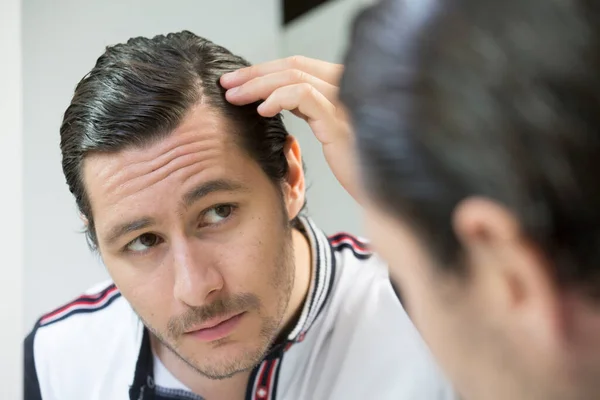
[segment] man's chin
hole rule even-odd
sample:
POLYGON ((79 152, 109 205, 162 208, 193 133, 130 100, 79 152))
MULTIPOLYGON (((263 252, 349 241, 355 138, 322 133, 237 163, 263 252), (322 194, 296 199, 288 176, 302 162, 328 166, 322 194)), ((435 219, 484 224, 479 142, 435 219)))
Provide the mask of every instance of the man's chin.
POLYGON ((247 372, 252 370, 256 364, 250 364, 246 366, 235 364, 234 365, 220 366, 222 367, 212 366, 205 366, 205 368, 200 369, 196 369, 200 374, 209 379, 214 380, 225 380, 233 377, 238 374, 247 372))
POLYGON ((266 353, 266 349, 262 347, 251 349, 244 349, 241 343, 226 339, 224 339, 210 343, 210 350, 202 355, 193 356, 188 358, 183 354, 178 354, 179 357, 200 374, 210 379, 217 380, 221 380, 230 378, 237 374, 249 371, 262 361, 266 353))
POLYGON ((227 362, 222 360, 218 362, 212 363, 204 361, 202 365, 190 365, 199 373, 205 377, 214 380, 222 380, 230 378, 240 373, 248 372, 258 365, 262 359, 256 360, 249 360, 246 359, 242 360, 234 360, 227 362))

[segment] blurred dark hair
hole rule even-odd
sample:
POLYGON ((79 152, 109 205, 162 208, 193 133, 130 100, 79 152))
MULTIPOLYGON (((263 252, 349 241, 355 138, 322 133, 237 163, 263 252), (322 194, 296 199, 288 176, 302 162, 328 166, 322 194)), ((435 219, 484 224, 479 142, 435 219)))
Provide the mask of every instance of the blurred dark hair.
POLYGON ((219 84, 220 77, 225 73, 250 65, 247 61, 210 41, 187 31, 149 38, 139 37, 130 39, 126 43, 108 47, 95 66, 77 85, 72 101, 67 109, 60 129, 63 172, 70 190, 74 195, 80 211, 88 219, 87 236, 92 249, 97 246, 94 222, 82 175, 82 163, 87 154, 94 152, 117 152, 130 147, 141 147, 166 137, 179 125, 192 106, 202 101, 218 112, 232 124, 243 148, 258 162, 265 174, 278 185, 288 174, 288 164, 284 154, 284 147, 288 135, 280 115, 270 118, 261 117, 256 111, 257 103, 241 107, 232 105, 225 98, 225 91, 219 84))
POLYGON ((382 206, 413 226, 439 263, 456 272, 466 273, 464 264, 460 263, 461 248, 451 226, 451 216, 458 203, 469 196, 482 196, 495 200, 510 209, 519 220, 525 233, 541 247, 553 264, 553 274, 563 287, 578 287, 596 295, 600 294, 600 185, 594 171, 600 171, 600 3, 592 0, 477 0, 415 1, 385 0, 359 14, 353 26, 353 38, 345 61, 346 67, 341 86, 341 97, 353 120, 366 184, 382 206))

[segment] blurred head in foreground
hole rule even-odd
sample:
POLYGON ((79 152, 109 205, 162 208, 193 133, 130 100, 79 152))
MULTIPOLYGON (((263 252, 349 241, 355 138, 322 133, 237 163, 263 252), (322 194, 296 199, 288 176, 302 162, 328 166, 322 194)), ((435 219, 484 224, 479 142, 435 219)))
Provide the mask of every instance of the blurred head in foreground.
POLYGON ((340 93, 353 121, 361 161, 364 186, 368 194, 367 223, 374 246, 390 263, 391 272, 413 319, 439 361, 466 399, 597 399, 600 394, 600 181, 596 174, 600 169, 600 3, 589 0, 448 0, 398 1, 385 0, 361 13, 355 22, 340 93))

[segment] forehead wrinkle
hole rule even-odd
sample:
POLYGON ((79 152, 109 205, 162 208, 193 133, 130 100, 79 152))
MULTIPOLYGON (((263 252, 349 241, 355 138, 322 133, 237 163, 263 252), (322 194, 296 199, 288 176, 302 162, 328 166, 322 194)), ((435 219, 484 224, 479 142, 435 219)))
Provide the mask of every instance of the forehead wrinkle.
POLYGON ((100 158, 93 172, 97 180, 101 182, 100 186, 103 193, 102 198, 115 205, 123 200, 120 196, 131 196, 175 174, 184 176, 186 180, 215 164, 215 159, 226 158, 231 155, 231 147, 240 148, 227 120, 204 106, 197 106, 192 109, 179 127, 163 139, 147 146, 132 148, 117 153, 107 154, 99 153, 100 158))
POLYGON ((119 170, 115 173, 105 178, 114 178, 126 172, 140 170, 141 173, 148 165, 157 164, 184 154, 191 152, 199 144, 197 138, 191 137, 181 143, 174 142, 167 145, 160 143, 166 148, 159 151, 144 147, 138 147, 126 150, 116 154, 116 162, 115 169, 119 170), (140 160, 128 164, 123 168, 120 164, 126 163, 132 156, 140 158, 140 160))
POLYGON ((113 159, 113 162, 108 164, 97 176, 105 180, 111 179, 118 175, 124 169, 122 164, 127 162, 127 160, 133 156, 141 159, 126 166, 127 168, 153 161, 158 157, 170 154, 178 148, 198 142, 198 138, 192 135, 180 135, 174 141, 170 135, 161 141, 157 142, 152 142, 143 146, 132 146, 114 153, 100 153, 93 155, 97 157, 109 157, 113 159), (159 150, 152 148, 159 145, 159 150))
MULTIPOLYGON (((156 180, 164 179, 170 175, 174 169, 184 167, 189 164, 200 161, 204 157, 210 157, 207 153, 220 150, 221 147, 217 140, 213 139, 211 140, 197 141, 174 148, 163 154, 155 158, 151 158, 147 160, 138 162, 119 168, 117 173, 106 179, 106 187, 110 190, 116 190, 123 185, 128 186, 128 183, 134 184, 134 182, 147 176, 156 176, 156 180)), ((115 169, 119 167, 117 162, 115 169)))
MULTIPOLYGON (((206 143, 207 141, 218 146, 218 140, 225 141, 229 139, 223 134, 229 131, 226 127, 228 124, 214 111, 199 103, 190 108, 180 125, 163 138, 156 141, 151 141, 145 145, 140 147, 132 147, 111 155, 115 157, 116 161, 115 169, 118 169, 117 175, 124 171, 121 164, 126 163, 128 168, 135 169, 138 164, 143 168, 150 162, 160 164, 162 158, 169 158, 172 153, 177 154, 180 148, 185 148, 189 145, 206 143), (140 160, 134 163, 127 163, 128 159, 133 155, 140 160)), ((111 179, 115 174, 108 170, 104 179, 111 179)))
POLYGON ((184 176, 183 181, 208 169, 215 164, 215 160, 222 156, 222 152, 219 149, 209 148, 199 152, 191 153, 172 160, 166 165, 141 176, 137 176, 116 186, 112 189, 115 196, 124 196, 122 200, 137 193, 151 188, 155 185, 173 176, 184 176))

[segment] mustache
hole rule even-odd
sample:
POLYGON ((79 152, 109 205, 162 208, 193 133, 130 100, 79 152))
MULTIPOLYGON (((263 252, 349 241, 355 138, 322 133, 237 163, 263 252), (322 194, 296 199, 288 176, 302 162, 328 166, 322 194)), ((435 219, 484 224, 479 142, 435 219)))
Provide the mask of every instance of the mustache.
POLYGON ((242 293, 225 299, 221 298, 216 300, 212 303, 201 307, 191 307, 182 315, 170 319, 167 326, 167 330, 172 337, 177 337, 194 326, 214 318, 228 316, 239 313, 244 311, 259 310, 261 306, 260 300, 256 295, 249 293, 242 293))

